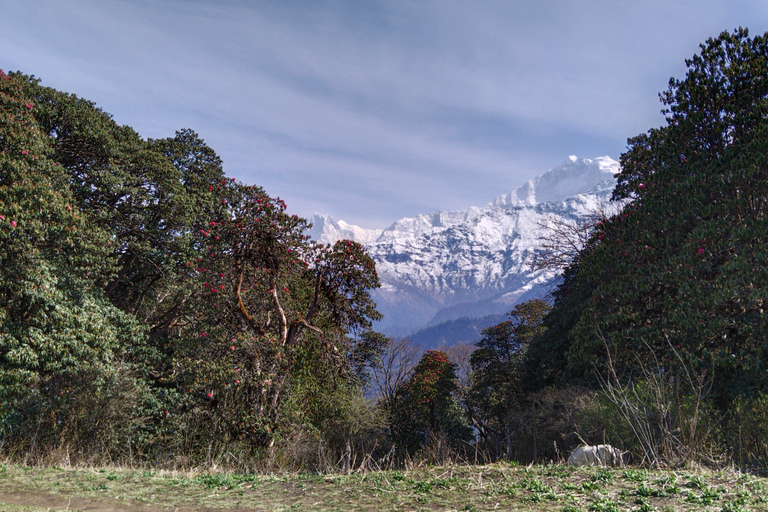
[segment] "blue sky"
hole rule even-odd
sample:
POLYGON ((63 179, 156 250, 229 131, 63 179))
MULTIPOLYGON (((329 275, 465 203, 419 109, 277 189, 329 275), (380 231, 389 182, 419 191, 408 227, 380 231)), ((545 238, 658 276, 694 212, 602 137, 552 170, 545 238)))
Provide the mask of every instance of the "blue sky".
POLYGON ((764 0, 559 1, 423 0, 376 1, 116 0, 0 0, 0 68, 37 75, 43 84, 87 98, 145 137, 165 138, 181 128, 193 128, 223 158, 226 173, 286 200, 291 211, 306 216, 318 211, 366 227, 384 227, 399 218, 442 209, 456 210, 484 204, 565 160, 568 155, 620 157, 628 138, 663 123, 657 96, 671 78, 685 75, 684 59, 696 54, 699 44, 723 31, 746 25, 754 36, 768 31, 768 3, 764 0))

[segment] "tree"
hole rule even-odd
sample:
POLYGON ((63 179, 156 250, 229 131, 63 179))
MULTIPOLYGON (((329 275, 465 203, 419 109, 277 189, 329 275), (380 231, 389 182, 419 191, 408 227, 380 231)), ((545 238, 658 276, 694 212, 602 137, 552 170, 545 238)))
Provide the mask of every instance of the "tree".
POLYGON ((384 407, 390 414, 394 411, 398 396, 398 392, 401 388, 410 378, 413 370, 419 360, 421 349, 408 338, 401 338, 397 339, 388 339, 381 356, 379 363, 372 368, 372 379, 376 392, 384 407))
MULTIPOLYGON (((204 239, 196 229, 198 218, 222 214, 226 208, 218 186, 224 179, 221 160, 192 130, 181 130, 172 139, 144 140, 129 126, 120 126, 107 114, 90 101, 43 86, 36 77, 13 73, 13 78, 21 87, 20 92, 35 108, 30 111, 37 126, 47 138, 51 158, 59 170, 60 186, 71 194, 70 205, 79 212, 90 227, 104 234, 101 255, 92 261, 87 274, 102 296, 140 326, 133 329, 132 343, 121 346, 121 358, 149 391, 142 394, 140 434, 133 436, 147 440, 165 438, 167 409, 190 405, 178 399, 170 376, 173 372, 174 344, 171 340, 187 327, 196 313, 191 307, 200 276, 184 264, 204 257, 204 239)), ((124 344, 119 336, 114 341, 124 344)))
POLYGON ((56 442, 67 430, 79 424, 97 439, 110 427, 80 420, 94 408, 102 407, 118 381, 128 388, 135 385, 121 359, 142 341, 144 330, 130 315, 126 315, 105 300, 99 283, 113 274, 114 268, 108 260, 110 233, 91 223, 71 193, 67 173, 52 157, 50 141, 38 128, 32 113, 38 106, 24 96, 22 83, 0 71, 0 437, 7 439, 17 436, 31 444, 56 442))
POLYGON ((201 256, 198 233, 194 229, 198 218, 221 215, 225 208, 217 186, 224 178, 221 160, 192 130, 180 130, 172 139, 144 140, 129 126, 120 126, 107 114, 90 101, 40 85, 37 78, 17 73, 13 77, 22 85, 24 95, 37 105, 32 113, 42 132, 48 136, 53 149, 52 158, 68 173, 67 183, 74 196, 73 202, 93 223, 109 233, 112 238, 107 244, 111 254, 103 261, 112 263, 118 273, 102 276, 105 293, 112 303, 146 323, 155 346, 161 346, 167 329, 187 314, 184 307, 190 293, 188 284, 191 276, 184 263, 201 256))
POLYGON ((483 330, 483 338, 477 343, 477 349, 472 354, 470 361, 472 368, 472 385, 468 400, 474 423, 487 447, 498 453, 502 451, 508 456, 510 452, 510 445, 512 433, 509 428, 511 414, 522 407, 524 398, 521 383, 522 374, 521 363, 527 346, 536 336, 540 336, 543 332, 542 320, 551 308, 545 300, 535 299, 518 305, 509 314, 511 319, 483 330))
POLYGON ((570 265, 586 248, 592 235, 597 228, 620 210, 621 201, 608 204, 600 203, 595 210, 583 218, 575 220, 569 219, 563 219, 553 216, 546 222, 540 223, 539 227, 546 231, 547 235, 540 239, 540 244, 533 263, 534 270, 546 269, 560 272, 570 265))
POLYGON ((368 331, 379 315, 367 290, 379 285, 374 263, 359 244, 345 240, 329 246, 311 243, 304 234, 309 226, 305 219, 286 213, 285 202, 267 195, 261 188, 224 180, 218 186, 228 210, 216 217, 199 219, 198 229, 203 257, 185 263, 197 277, 197 288, 190 305, 194 313, 174 344, 178 363, 169 377, 179 379, 179 386, 192 392, 206 403, 234 438, 245 437, 256 447, 274 443, 276 427, 284 425, 282 404, 291 382, 298 385, 302 374, 296 363, 298 357, 310 350, 314 359, 351 378, 349 354, 355 350, 353 341, 365 342, 370 336, 349 339, 345 334, 368 331))
POLYGON ((459 448, 462 442, 468 441, 471 437, 471 429, 464 420, 461 407, 455 395, 457 388, 456 369, 455 364, 450 362, 444 352, 436 351, 426 351, 416 366, 410 379, 398 389, 393 424, 393 437, 399 446, 412 453, 424 447, 434 440, 446 441, 455 448, 459 448))
POLYGON ((367 330, 360 334, 354 339, 348 339, 350 347, 347 352, 347 360, 357 381, 363 388, 368 389, 372 383, 375 370, 382 365, 384 355, 390 345, 390 339, 382 334, 372 330, 367 330))
POLYGON ((768 205, 766 184, 768 137, 768 39, 764 36, 750 38, 745 28, 706 41, 699 54, 687 61, 688 71, 684 80, 673 79, 661 99, 666 108, 667 125, 629 140, 629 150, 621 157, 622 169, 614 198, 632 200, 620 213, 603 223, 566 273, 564 284, 557 293, 554 309, 545 322, 549 331, 533 344, 529 368, 540 375, 538 386, 577 379, 594 384, 593 369, 603 367, 609 358, 621 379, 639 373, 638 365, 650 367, 657 359, 667 372, 682 371, 679 360, 698 374, 714 372, 717 377, 713 389, 716 404, 724 411, 737 395, 768 389, 766 373, 768 274, 764 246, 768 232, 768 205))

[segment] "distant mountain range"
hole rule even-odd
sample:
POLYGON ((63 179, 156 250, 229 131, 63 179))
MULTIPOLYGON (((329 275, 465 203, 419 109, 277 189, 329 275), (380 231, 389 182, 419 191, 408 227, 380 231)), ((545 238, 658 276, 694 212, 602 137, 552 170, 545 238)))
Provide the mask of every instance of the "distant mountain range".
POLYGON ((620 163, 608 157, 589 159, 571 156, 565 162, 507 194, 499 196, 483 207, 472 207, 463 211, 439 211, 399 220, 384 230, 365 229, 325 215, 316 214, 309 220, 314 224, 309 233, 313 239, 325 243, 332 243, 340 239, 351 239, 365 245, 376 263, 382 287, 372 293, 385 317, 375 328, 387 335, 412 337, 427 348, 479 340, 481 329, 497 323, 519 302, 545 296, 558 276, 554 270, 534 270, 533 263, 541 251, 542 241, 551 236, 553 224, 561 221, 581 223, 610 200, 620 163))

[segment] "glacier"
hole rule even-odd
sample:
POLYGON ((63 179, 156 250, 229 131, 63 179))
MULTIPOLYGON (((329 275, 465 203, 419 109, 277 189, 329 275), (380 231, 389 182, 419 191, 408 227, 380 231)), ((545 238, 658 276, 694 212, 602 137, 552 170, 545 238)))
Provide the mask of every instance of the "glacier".
POLYGON ((500 195, 484 206, 458 211, 439 211, 398 220, 384 230, 365 229, 325 215, 316 214, 308 220, 314 225, 308 234, 321 243, 332 243, 340 239, 352 239, 364 245, 375 262, 382 286, 371 293, 384 317, 375 329, 392 336, 407 336, 420 330, 460 319, 499 318, 524 300, 545 297, 558 277, 558 270, 534 268, 534 263, 541 254, 543 241, 549 238, 557 222, 582 223, 608 204, 620 169, 618 162, 607 156, 592 159, 570 156, 561 164, 506 194, 500 195))

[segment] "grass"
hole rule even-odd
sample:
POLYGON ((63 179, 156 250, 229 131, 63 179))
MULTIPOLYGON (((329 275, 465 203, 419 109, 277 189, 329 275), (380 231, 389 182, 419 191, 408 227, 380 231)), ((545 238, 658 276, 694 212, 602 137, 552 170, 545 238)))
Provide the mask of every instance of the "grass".
POLYGON ((300 510, 317 511, 480 511, 501 510, 579 512, 648 511, 768 511, 768 480, 736 472, 690 471, 657 471, 633 469, 574 469, 559 465, 520 466, 499 463, 483 466, 448 466, 344 475, 334 474, 304 474, 266 475, 201 472, 140 471, 115 468, 86 469, 82 468, 28 467, 8 464, 0 466, 0 511, 27 512, 62 510, 121 510, 130 511, 214 509, 280 511, 300 510))

